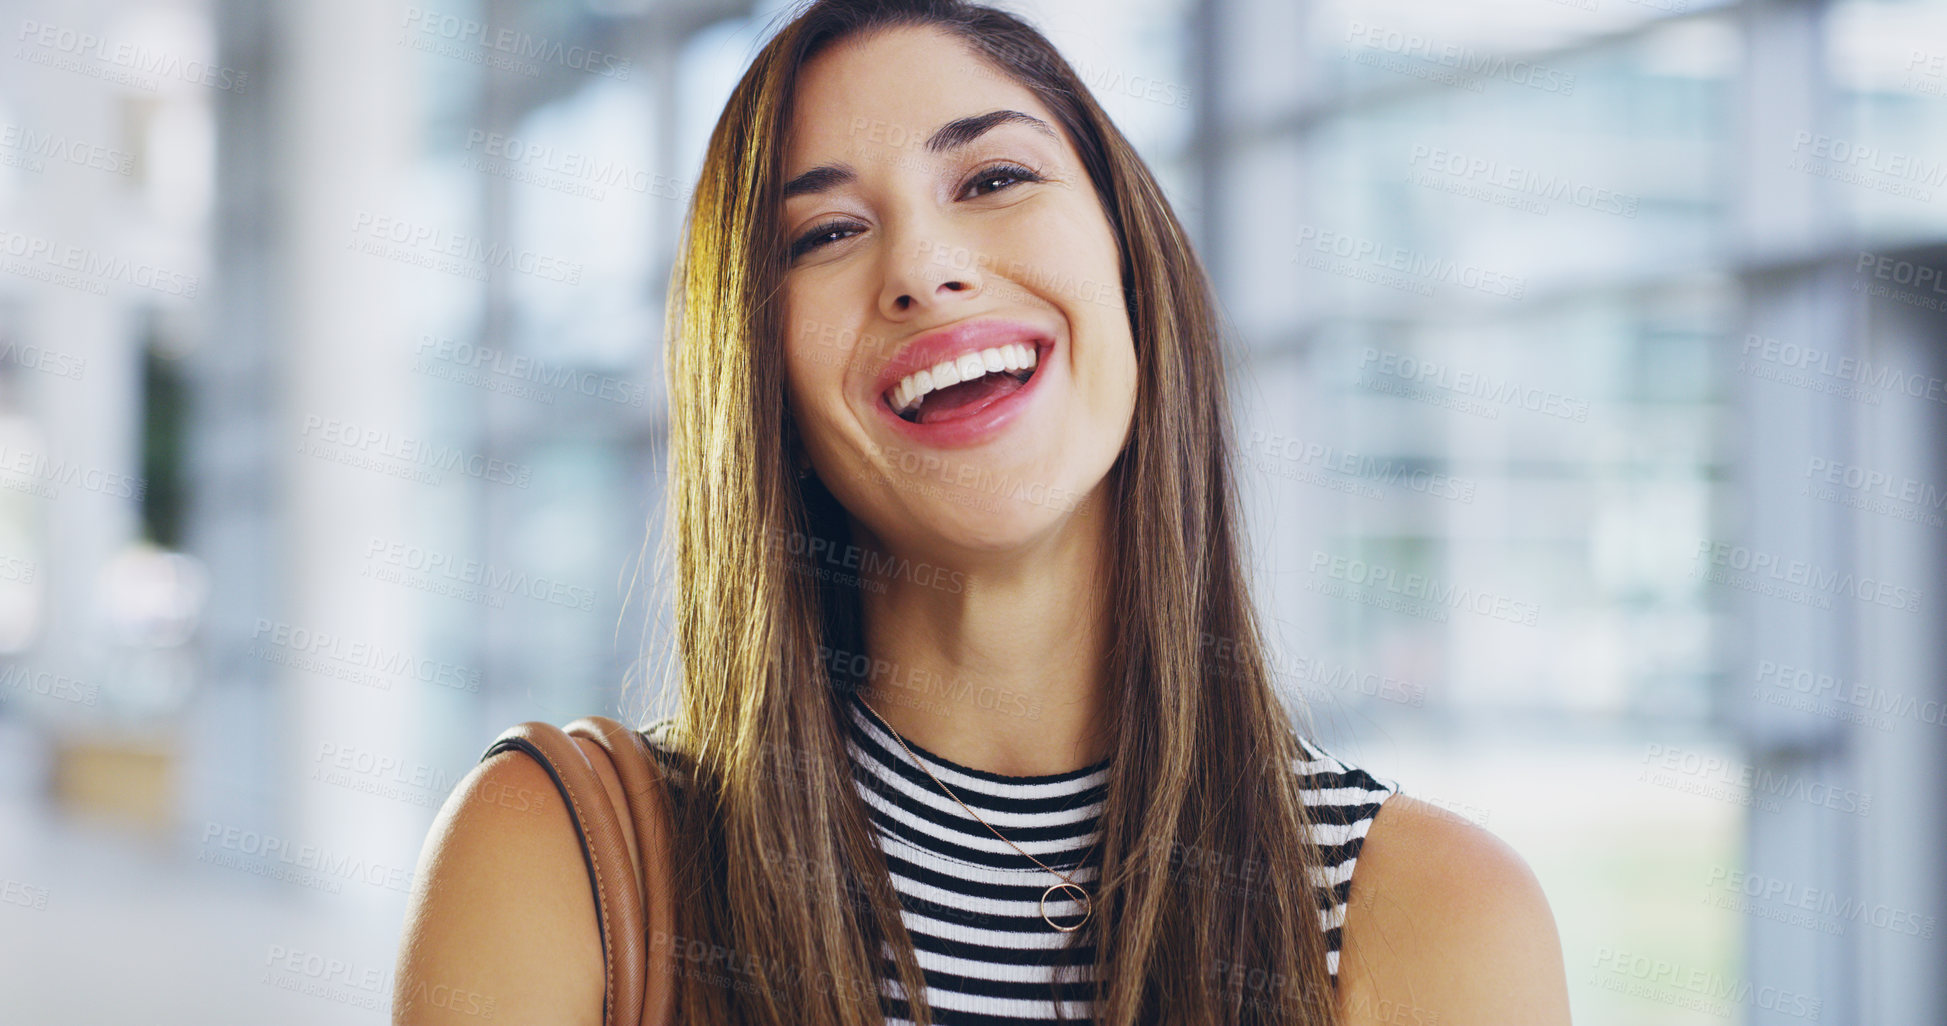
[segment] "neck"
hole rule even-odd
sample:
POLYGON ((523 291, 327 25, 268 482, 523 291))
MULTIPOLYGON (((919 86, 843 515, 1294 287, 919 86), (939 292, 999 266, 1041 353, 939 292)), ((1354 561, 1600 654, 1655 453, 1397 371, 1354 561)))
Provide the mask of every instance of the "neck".
MULTIPOLYGON (((1100 762, 1110 753, 1110 706, 1106 692, 1106 651, 1112 635, 1105 583, 1112 579, 1100 517, 1073 518, 1036 544, 1000 559, 965 560, 940 574, 877 574, 862 592, 865 644, 872 669, 860 691, 872 709, 910 743, 968 767, 1013 777, 1067 773, 1100 762)), ((913 556, 886 561, 890 566, 941 565, 938 559, 913 556)))

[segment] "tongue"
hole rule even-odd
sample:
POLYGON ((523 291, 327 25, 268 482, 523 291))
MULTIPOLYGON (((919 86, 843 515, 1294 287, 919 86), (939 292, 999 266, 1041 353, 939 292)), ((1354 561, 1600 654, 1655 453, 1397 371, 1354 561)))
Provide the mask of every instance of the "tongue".
POLYGON ((956 384, 928 394, 922 399, 917 421, 924 424, 955 420, 970 416, 1003 397, 1021 388, 1022 384, 1006 373, 988 373, 973 381, 956 384))

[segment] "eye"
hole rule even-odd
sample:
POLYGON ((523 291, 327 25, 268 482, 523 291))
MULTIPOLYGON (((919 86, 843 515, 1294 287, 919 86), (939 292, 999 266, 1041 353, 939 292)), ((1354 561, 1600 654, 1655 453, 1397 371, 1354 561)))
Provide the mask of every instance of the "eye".
POLYGON ((1014 163, 1001 163, 984 169, 968 182, 961 192, 963 196, 969 191, 978 186, 1002 182, 1007 183, 977 195, 985 195, 1000 191, 1018 182, 1034 182, 1042 180, 1041 176, 1032 170, 1014 163))
POLYGON ((828 243, 840 240, 828 237, 847 230, 862 230, 849 222, 841 221, 828 221, 809 230, 792 244, 789 255, 793 260, 828 243))

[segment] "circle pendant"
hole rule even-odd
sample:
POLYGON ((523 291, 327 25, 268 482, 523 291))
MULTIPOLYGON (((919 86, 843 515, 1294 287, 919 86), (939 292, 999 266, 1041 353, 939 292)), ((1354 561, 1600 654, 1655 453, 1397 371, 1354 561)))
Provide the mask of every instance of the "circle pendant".
POLYGON ((1092 912, 1092 903, 1086 891, 1079 885, 1065 882, 1052 885, 1045 890, 1040 900, 1040 911, 1044 919, 1054 929, 1061 932, 1073 932, 1086 923, 1092 912), (1058 891, 1072 892, 1073 899, 1081 905, 1081 918, 1072 925, 1062 925, 1057 923, 1048 915, 1046 907, 1050 897, 1058 891))

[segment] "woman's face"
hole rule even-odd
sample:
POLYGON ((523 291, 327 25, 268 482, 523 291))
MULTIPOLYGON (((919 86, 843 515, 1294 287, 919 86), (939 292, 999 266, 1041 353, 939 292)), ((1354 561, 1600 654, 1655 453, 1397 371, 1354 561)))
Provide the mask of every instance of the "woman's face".
POLYGON ((1075 149, 1037 98, 938 30, 905 28, 849 41, 820 55, 802 70, 785 153, 782 224, 790 261, 784 282, 786 367, 790 404, 814 470, 873 542, 894 548, 952 555, 1017 549, 1060 528, 1072 515, 1102 516, 1094 494, 1125 443, 1133 415, 1137 377, 1131 326, 1122 301, 1117 242, 1075 149))

